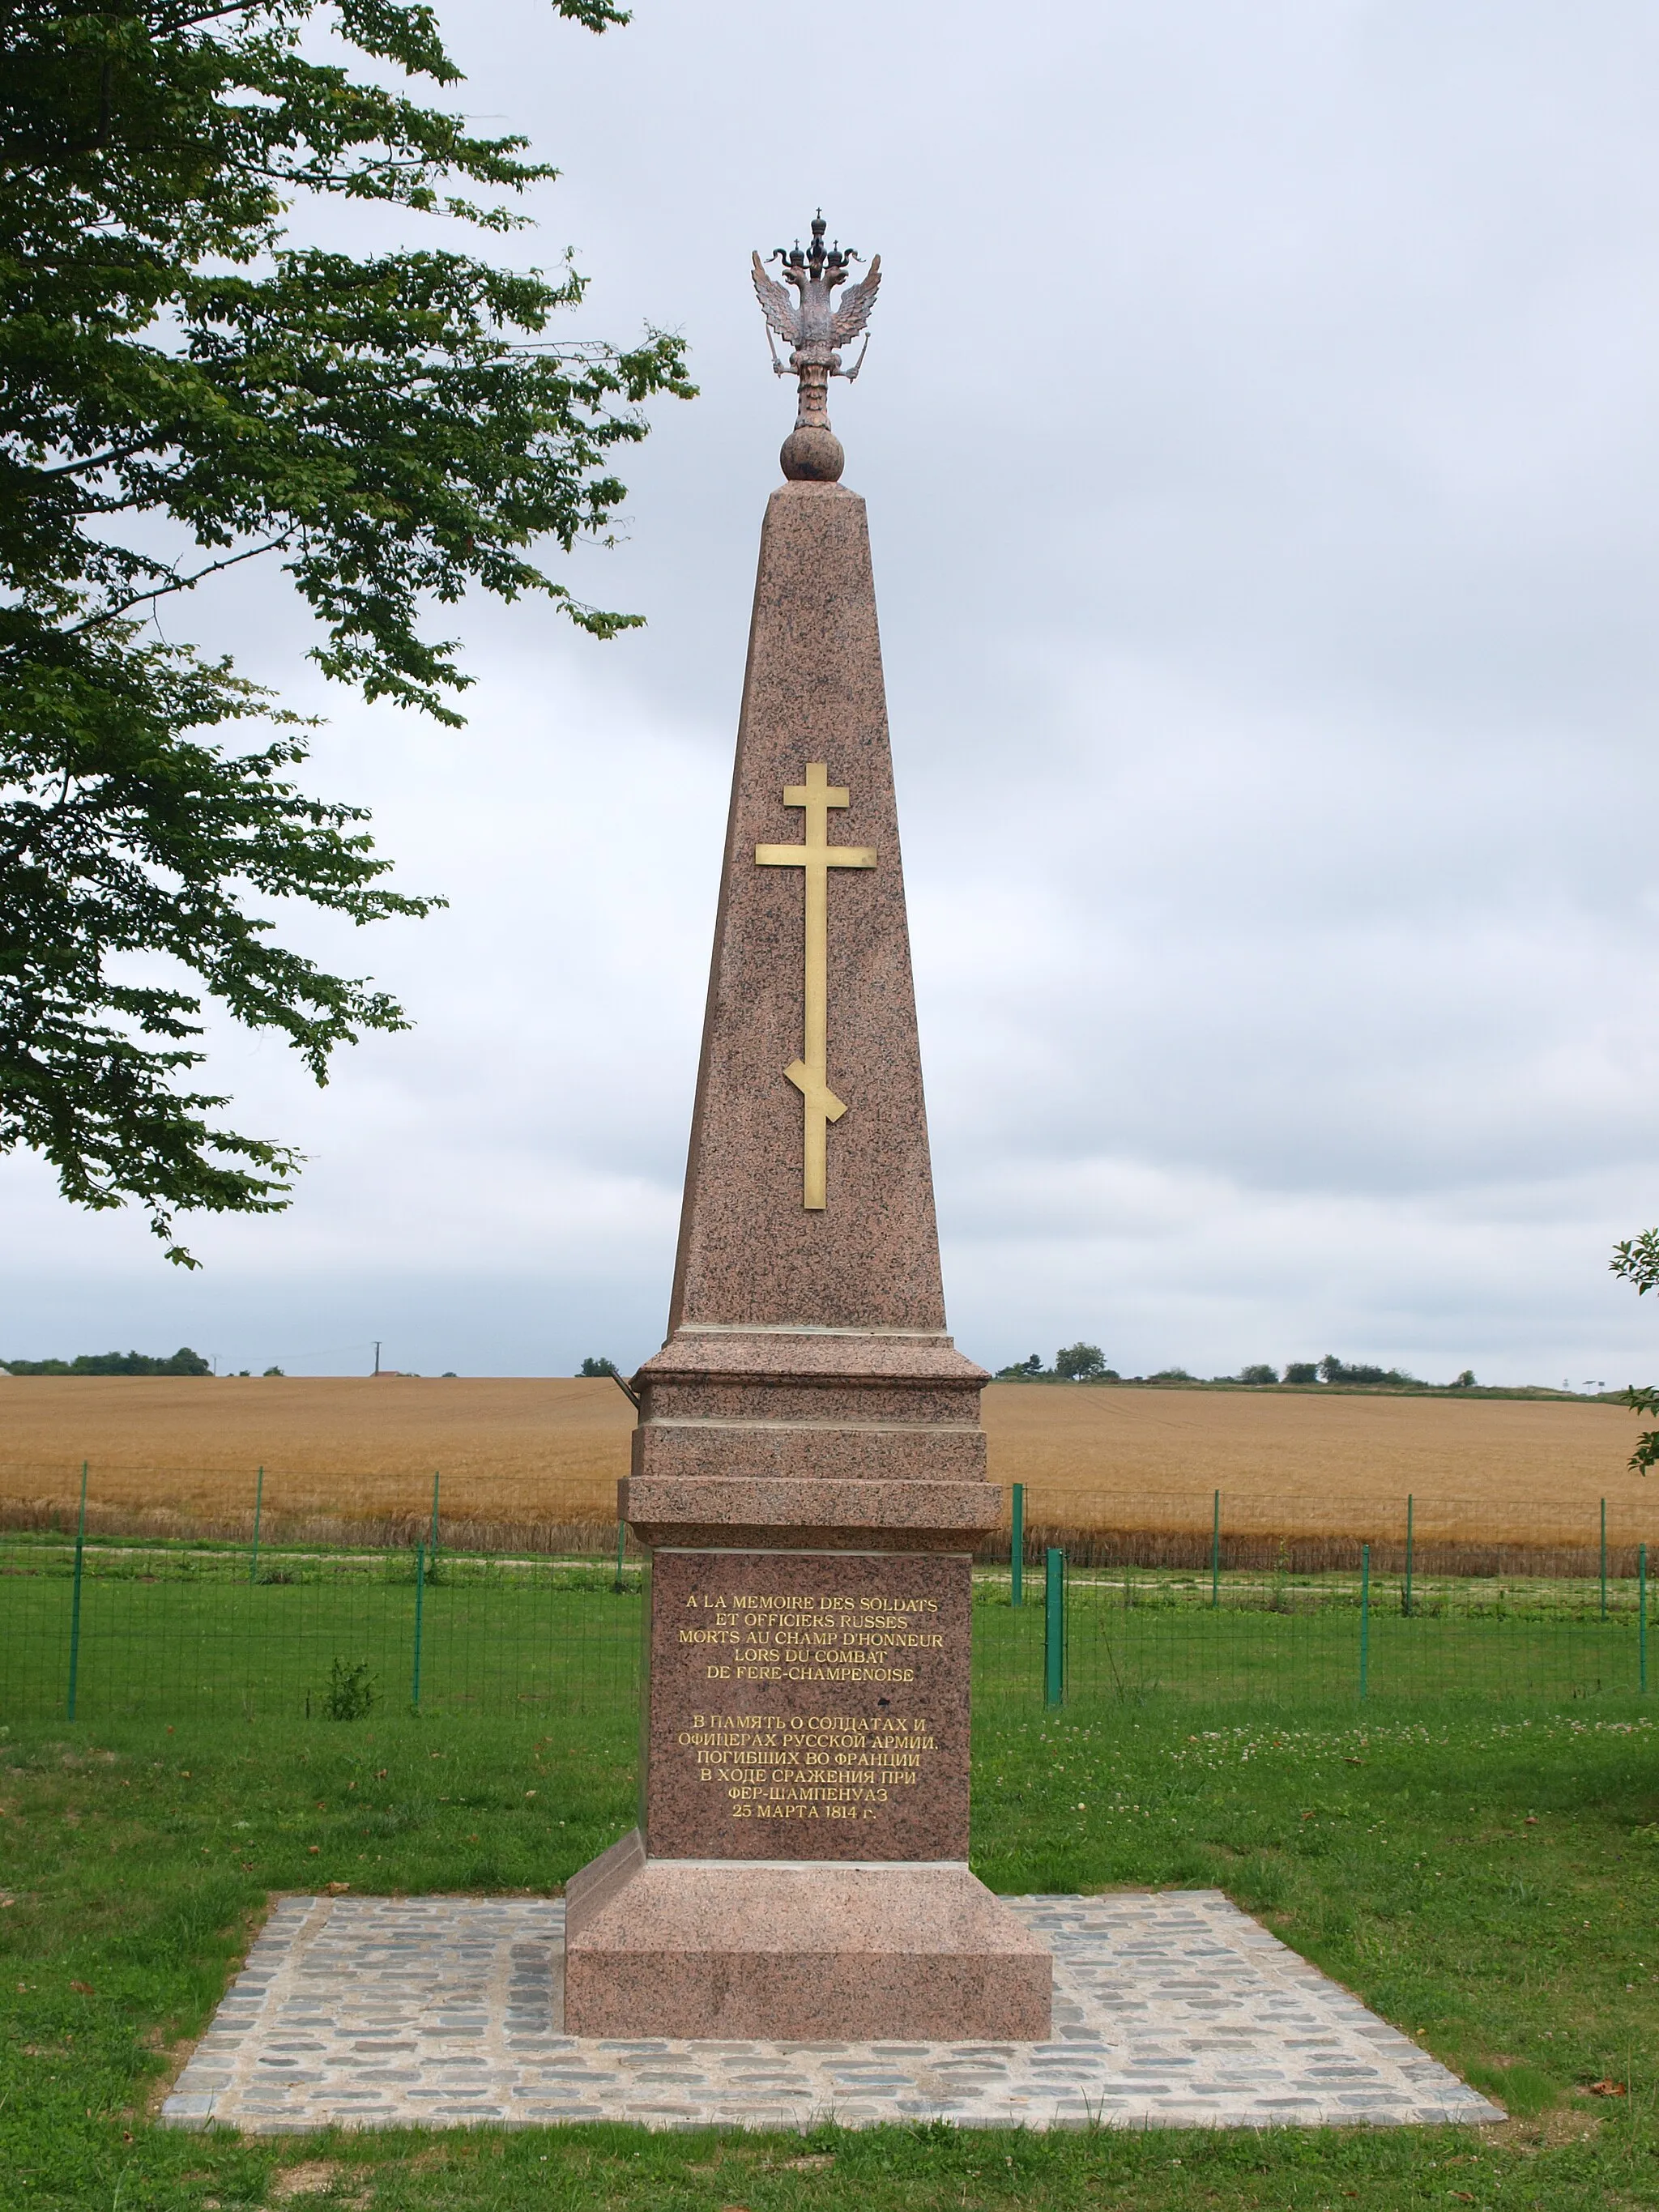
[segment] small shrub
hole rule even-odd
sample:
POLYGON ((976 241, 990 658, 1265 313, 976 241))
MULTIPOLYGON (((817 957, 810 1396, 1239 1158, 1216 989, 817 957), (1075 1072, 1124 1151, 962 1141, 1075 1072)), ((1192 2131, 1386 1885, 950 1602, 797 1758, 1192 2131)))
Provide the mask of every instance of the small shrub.
POLYGON ((370 1667, 365 1660, 349 1663, 337 1656, 332 1662, 330 1685, 324 1697, 324 1710, 328 1718, 338 1721, 352 1721, 367 1717, 377 1699, 370 1667))

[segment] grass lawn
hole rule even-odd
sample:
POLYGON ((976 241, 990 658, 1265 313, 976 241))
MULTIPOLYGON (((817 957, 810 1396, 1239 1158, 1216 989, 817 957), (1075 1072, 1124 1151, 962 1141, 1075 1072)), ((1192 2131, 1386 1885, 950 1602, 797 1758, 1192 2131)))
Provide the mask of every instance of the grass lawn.
POLYGON ((1659 2024, 1659 1730, 1637 1699, 1595 1698, 1562 1711, 1400 1705, 1362 1723, 1353 1705, 1270 1718, 1188 1703, 985 1711, 977 1727, 976 1867, 994 1889, 1091 1889, 1119 1884, 1218 1886, 1518 2116, 1497 2130, 1033 2135, 898 2129, 801 2136, 646 2136, 617 2128, 255 2140, 161 2131, 148 2118, 187 2039, 198 2034, 271 1891, 522 1889, 555 1885, 623 1829, 633 1812, 633 1728, 618 1717, 550 1723, 453 1713, 347 1722, 94 1720, 13 1726, 0 1752, 0 2204, 104 2212, 240 2212, 289 2201, 401 2209, 619 2206, 652 2212, 876 2212, 1001 2205, 1103 2208, 1503 2206, 1572 2209, 1659 2204, 1654 2030, 1659 2024))

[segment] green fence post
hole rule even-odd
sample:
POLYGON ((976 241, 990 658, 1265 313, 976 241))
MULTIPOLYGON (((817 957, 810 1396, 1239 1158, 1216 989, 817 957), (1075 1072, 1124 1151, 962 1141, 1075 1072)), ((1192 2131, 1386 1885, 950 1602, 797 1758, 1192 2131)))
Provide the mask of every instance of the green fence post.
POLYGON ((1644 1693, 1647 1686, 1647 1547, 1644 1541, 1638 1547, 1638 1689, 1644 1693))
POLYGON ((429 1556, 435 1566, 439 1544, 439 1516, 440 1471, 435 1470, 434 1474, 429 1552, 429 1556))
POLYGON ((77 1693, 78 1666, 88 1476, 88 1462, 83 1460, 79 1514, 74 1565, 67 1697, 67 1718, 72 1721, 76 1717, 77 1693))
POLYGON ((1407 1527, 1405 1579, 1403 1612, 1407 1617, 1411 1617, 1413 1607, 1413 1549, 1414 1522, 1413 1519, 1414 1498, 1408 1493, 1407 1527))
POLYGON ((1017 1607, 1023 1606, 1024 1486, 1022 1482, 1012 1485, 1011 1503, 1011 1605, 1017 1607))
POLYGON ((258 1470, 256 1486, 256 1500, 250 1564, 249 1579, 250 1586, 256 1583, 260 1537, 263 1482, 263 1465, 258 1470))
POLYGON ((1063 1550, 1049 1547, 1046 1553, 1045 1600, 1045 1705, 1055 1709, 1063 1704, 1065 1686, 1065 1555, 1063 1550))
POLYGON ((418 1711, 420 1704, 422 1646, 423 1595, 425 1582, 425 1546, 417 1542, 416 1593, 411 1689, 411 1710, 418 1711))
POLYGON ((626 1537, 626 1523, 619 1521, 617 1524, 615 1576, 613 1579, 613 1589, 620 1593, 624 1588, 623 1576, 626 1537))
POLYGON ((1218 1487, 1214 1492, 1212 1504, 1212 1532, 1211 1567, 1212 1579, 1212 1608, 1218 1608, 1218 1587, 1220 1553, 1220 1493, 1218 1487))
POLYGON ((1361 1700, 1368 1697, 1369 1650, 1369 1623, 1370 1547, 1369 1543, 1362 1545, 1361 1563, 1361 1605, 1358 1693, 1361 1700))
POLYGON ((1601 1504, 1600 1568, 1600 1604, 1601 1618, 1605 1620, 1607 1614, 1607 1528, 1606 1500, 1602 1498, 1601 1504))

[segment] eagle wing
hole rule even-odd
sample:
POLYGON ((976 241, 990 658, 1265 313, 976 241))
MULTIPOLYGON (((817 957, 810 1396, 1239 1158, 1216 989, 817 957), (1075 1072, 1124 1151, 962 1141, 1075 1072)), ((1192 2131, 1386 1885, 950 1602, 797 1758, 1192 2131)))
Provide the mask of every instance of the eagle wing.
POLYGON ((784 286, 766 275, 757 252, 752 253, 752 275, 756 295, 769 327, 793 347, 799 344, 800 339, 796 308, 784 286))
POLYGON ((874 256, 866 277, 842 295, 833 318, 831 342, 838 346, 854 339, 865 329, 881 282, 880 256, 874 256))

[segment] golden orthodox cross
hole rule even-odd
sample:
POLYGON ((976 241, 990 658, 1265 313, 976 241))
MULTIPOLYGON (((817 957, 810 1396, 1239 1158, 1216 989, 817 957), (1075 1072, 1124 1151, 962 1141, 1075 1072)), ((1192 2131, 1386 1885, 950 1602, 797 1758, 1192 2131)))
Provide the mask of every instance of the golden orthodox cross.
POLYGON ((805 877, 805 966, 803 1056, 784 1071, 787 1079, 801 1092, 804 1104, 803 1206, 806 1210, 822 1210, 826 1206, 827 1126, 847 1111, 827 1083, 827 878, 830 867, 872 868, 878 857, 873 848, 830 846, 827 840, 827 811, 849 805, 849 790, 829 785, 825 763, 808 763, 805 785, 784 787, 783 804, 805 809, 805 842, 799 845, 757 845, 755 855, 757 866, 802 867, 805 877))

